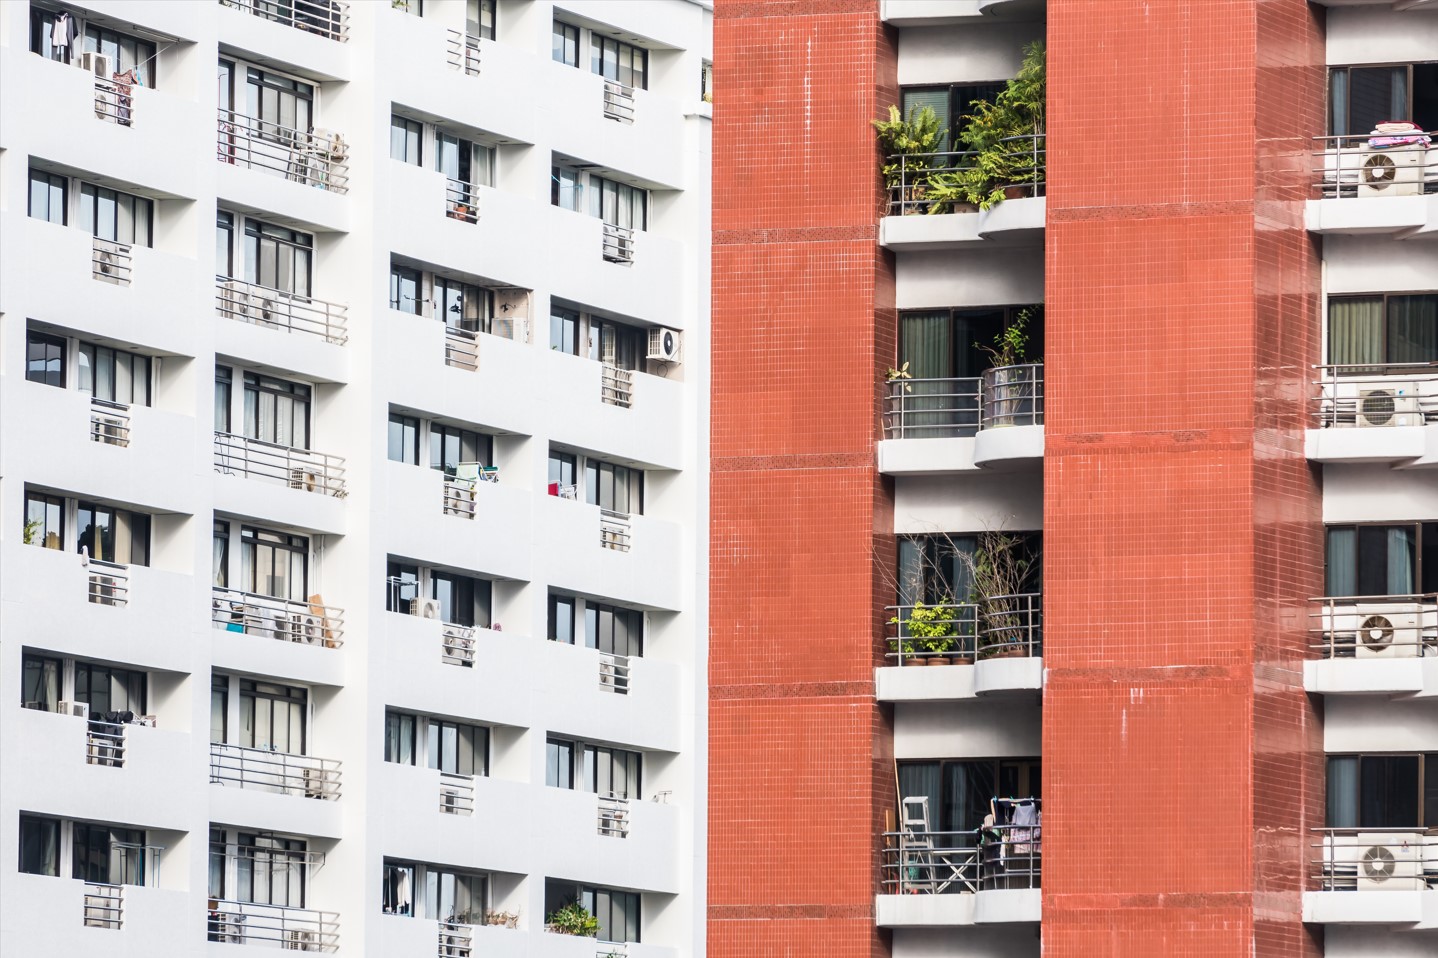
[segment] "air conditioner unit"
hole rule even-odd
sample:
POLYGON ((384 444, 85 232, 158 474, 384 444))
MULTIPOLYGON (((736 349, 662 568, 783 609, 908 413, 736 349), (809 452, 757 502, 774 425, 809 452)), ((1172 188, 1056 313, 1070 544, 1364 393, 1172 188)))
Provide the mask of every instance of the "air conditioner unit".
POLYGON ((316 645, 323 642, 323 625, 322 617, 312 614, 301 614, 296 616, 298 631, 297 641, 302 641, 306 644, 316 645))
POLYGON ((96 441, 107 444, 126 445, 126 441, 123 437, 126 426, 126 421, 120 418, 99 413, 94 413, 92 420, 93 427, 92 438, 96 441))
POLYGON ((269 324, 278 325, 279 309, 277 301, 272 297, 257 295, 254 299, 251 314, 258 322, 269 324))
POLYGON ((1365 145, 1361 164, 1358 170, 1357 196, 1413 196, 1422 195, 1424 188, 1424 173, 1427 151, 1415 144, 1396 148, 1378 149, 1365 145))
POLYGON ((312 951, 319 950, 316 945, 316 937, 314 932, 290 929, 285 932, 283 944, 283 948, 287 950, 293 950, 312 951))
POLYGON ((289 470, 288 486, 292 489, 299 489, 309 491, 315 491, 320 485, 320 475, 312 469, 307 467, 294 467, 289 470))
POLYGON ((324 799, 326 791, 326 777, 323 769, 317 768, 304 768, 303 773, 303 784, 305 798, 324 799))
POLYGON ((455 814, 459 814, 464 810, 461 805, 458 791, 454 789, 441 788, 441 811, 446 813, 455 814))
POLYGON ((679 362, 682 351, 682 339, 679 331, 661 327, 656 327, 649 330, 649 342, 647 354, 647 359, 668 362, 679 362))
POLYGON ((90 601, 101 604, 116 604, 115 591, 115 579, 109 576, 97 575, 90 575, 90 601))
POLYGON ((1357 840, 1359 848, 1357 875, 1357 890, 1362 891, 1422 890, 1426 885, 1423 876, 1423 836, 1416 832, 1410 836, 1400 833, 1358 833, 1357 840))
POLYGON ((221 299, 225 313, 231 317, 244 318, 249 317, 249 294, 243 283, 231 281, 221 284, 221 299))
POLYGON ((417 597, 410 600, 410 614, 426 619, 438 620, 441 615, 441 607, 438 599, 417 597))
POLYGON ((61 714, 73 716, 87 719, 89 707, 87 703, 67 701, 60 701, 57 707, 57 711, 61 714))
POLYGON ((1362 426, 1415 426, 1423 424, 1423 415, 1419 406, 1418 390, 1413 382, 1386 384, 1380 388, 1366 389, 1359 392, 1357 410, 1357 425, 1362 426))
POLYGON ((1356 635, 1356 656, 1362 658, 1386 657, 1391 658, 1420 656, 1420 648, 1422 608, 1419 604, 1388 603, 1384 604, 1360 604, 1355 607, 1356 635))
POLYGON ((80 63, 81 68, 104 80, 111 80, 114 73, 114 62, 110 56, 96 52, 85 52, 81 54, 80 63))

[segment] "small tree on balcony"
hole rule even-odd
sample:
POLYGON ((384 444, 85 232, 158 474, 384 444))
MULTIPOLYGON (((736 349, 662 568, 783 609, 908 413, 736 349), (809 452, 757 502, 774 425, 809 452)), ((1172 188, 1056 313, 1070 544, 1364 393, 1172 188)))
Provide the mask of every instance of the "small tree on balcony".
POLYGON ((1040 555, 1028 538, 1010 533, 990 531, 979 534, 975 551, 971 554, 961 554, 961 559, 968 567, 972 583, 971 600, 977 605, 982 634, 980 652, 1002 653, 1023 647, 1036 625, 1030 610, 1022 605, 1023 600, 1018 598, 1031 590, 1038 572, 1040 555))

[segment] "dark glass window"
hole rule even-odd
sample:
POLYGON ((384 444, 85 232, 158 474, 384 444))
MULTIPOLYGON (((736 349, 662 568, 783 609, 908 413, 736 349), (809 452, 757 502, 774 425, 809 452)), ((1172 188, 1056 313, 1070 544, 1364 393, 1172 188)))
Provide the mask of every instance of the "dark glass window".
POLYGON ((307 595, 307 566, 309 543, 306 537, 241 526, 242 554, 241 587, 249 593, 302 601, 307 595))
POLYGON ((40 545, 45 548, 58 550, 63 548, 64 527, 64 500, 58 497, 26 492, 26 515, 25 538, 26 544, 40 545))
POLYGON ((251 67, 246 72, 247 117, 263 121, 256 131, 263 138, 284 142, 291 139, 287 131, 296 130, 304 132, 313 128, 313 87, 309 84, 251 67))
POLYGON ((992 102, 1006 87, 1005 82, 989 82, 927 87, 907 87, 902 90, 901 109, 905 119, 911 118, 927 106, 934 110, 943 136, 935 148, 936 152, 959 152, 966 149, 960 138, 962 131, 966 129, 974 112, 973 102, 981 100, 992 102))
POLYGON ((592 175, 589 179, 590 194, 590 215, 603 219, 604 223, 622 228, 642 231, 647 228, 647 190, 592 175))
POLYGON ((628 656, 641 656, 643 652, 643 613, 636 610, 620 608, 586 600, 584 609, 585 621, 585 645, 603 652, 628 656))
POLYGON ((647 50, 642 48, 591 32, 591 69, 593 73, 626 86, 647 89, 647 50))
POLYGON ((588 354, 590 359, 631 370, 642 369, 647 349, 647 336, 645 330, 624 324, 614 323, 591 317, 588 323, 588 354))
POLYGON ((574 645, 575 601, 572 597, 550 594, 548 604, 548 636, 550 640, 574 645))
POLYGON ((128 711, 138 715, 146 714, 147 676, 145 672, 83 662, 77 662, 75 668, 75 699, 88 705, 91 714, 128 711))
POLYGON ((229 524, 223 520, 214 520, 212 530, 212 550, 214 586, 221 588, 228 588, 229 570, 229 524))
POLYGON ((230 278, 234 276, 233 260, 234 246, 233 240, 234 232, 234 217, 232 213, 223 210, 217 211, 216 228, 216 272, 219 277, 230 278))
POLYGON ((151 402, 152 361, 151 357, 87 343, 79 343, 77 349, 77 389, 101 400, 129 405, 149 406, 151 402))
POLYGON ((86 550, 91 559, 127 565, 148 566, 150 534, 150 515, 96 503, 82 501, 77 504, 77 551, 86 550))
POLYGON ((86 52, 98 52, 110 58, 115 73, 123 73, 134 70, 140 85, 149 89, 155 89, 156 84, 155 67, 157 57, 156 44, 92 24, 88 24, 85 29, 84 48, 86 52))
POLYGON ((574 758, 575 746, 573 742, 549 737, 546 744, 546 782, 547 786, 569 789, 574 788, 574 758))
POLYGON ((1438 293, 1401 294, 1330 298, 1328 312, 1328 351, 1330 364, 1369 367, 1339 372, 1378 373, 1384 365, 1406 363, 1438 363, 1438 293))
POLYGON ((640 942, 641 898, 639 893, 620 891, 602 887, 587 886, 556 879, 547 879, 545 885, 545 915, 576 902, 599 920, 597 936, 600 942, 640 942))
POLYGON ((496 0, 467 0, 467 36, 495 40, 496 20, 496 0))
POLYGON ((22 659, 21 690, 21 702, 24 707, 47 711, 55 711, 58 705, 61 687, 62 663, 61 659, 26 653, 22 659))
POLYGON ((417 764, 416 735, 418 720, 414 715, 392 711, 385 714, 385 761, 399 764, 412 765, 417 764))
POLYGON ((72 877, 90 883, 144 885, 145 881, 144 833, 138 830, 75 822, 72 825, 72 877))
POLYGON ((563 495, 566 489, 572 490, 576 483, 576 459, 574 455, 551 450, 548 463, 548 491, 550 495, 563 495))
POLYGON ((41 8, 33 5, 30 8, 30 51, 45 58, 69 64, 72 60, 72 48, 66 44, 56 45, 52 42, 55 22, 61 11, 41 8))
POLYGON ((422 277, 419 270, 392 264, 390 275, 390 308, 414 315, 421 315, 422 293, 422 277))
POLYGON ((215 404, 214 419, 214 427, 216 432, 229 434, 231 430, 232 377, 232 368, 217 365, 215 371, 215 383, 214 400, 215 404))
POLYGON ((305 906, 307 843, 301 839, 291 839, 265 835, 239 833, 237 837, 235 896, 239 901, 301 908, 305 906))
POLYGON ((1438 63, 1353 67, 1331 67, 1329 75, 1330 116, 1330 134, 1334 136, 1366 136, 1380 123, 1391 120, 1410 120, 1425 130, 1438 129, 1438 63))
POLYGON ((245 222, 245 282, 303 297, 310 296, 311 273, 313 250, 313 237, 309 234, 247 218, 245 222))
POLYGON ((419 465, 419 420, 415 418, 391 411, 388 421, 388 460, 414 465, 419 465))
POLYGON ((438 315, 449 327, 468 331, 491 332, 494 309, 492 290, 437 275, 434 279, 434 299, 438 315))
POLYGON ((246 438, 292 448, 308 449, 310 445, 310 412, 312 391, 310 386, 248 372, 244 376, 244 426, 246 438))
POLYGON ((452 774, 482 776, 487 774, 488 729, 481 726, 453 722, 430 718, 427 724, 427 767, 452 774))
POLYGON ((391 115, 391 158, 416 166, 422 166, 422 137, 423 127, 420 122, 397 115, 391 115))
POLYGON ((940 832, 968 832, 980 827, 991 810, 990 802, 994 797, 1041 798, 1041 762, 1036 759, 1005 759, 997 760, 923 761, 900 762, 898 766, 898 793, 900 799, 921 797, 928 798, 929 830, 940 832))
POLYGON ((301 755, 306 752, 307 693, 305 689, 245 679, 240 680, 240 719, 241 745, 283 753, 301 755))
POLYGON ((1438 753, 1420 754, 1329 755, 1327 762, 1327 826, 1334 828, 1428 828, 1438 826, 1438 753))
POLYGON ((64 338, 31 330, 27 332, 26 380, 63 388, 66 384, 66 342, 64 338))
POLYGON ((441 620, 445 623, 468 627, 488 627, 490 623, 492 584, 487 580, 458 574, 435 571, 431 575, 432 597, 440 602, 441 620))
POLYGON ((486 467, 492 460, 492 436, 445 424, 431 422, 429 431, 431 468, 442 471, 449 476, 454 476, 459 465, 476 463, 486 467))
POLYGON ((622 799, 639 800, 642 796, 642 785, 641 780, 643 757, 640 752, 610 747, 589 745, 584 748, 584 766, 585 786, 589 791, 604 795, 612 795, 622 799))
POLYGON ((579 28, 556 20, 553 24, 552 35, 552 59, 557 62, 577 68, 579 61, 579 28))
POLYGON ((19 864, 18 869, 21 873, 54 877, 59 877, 59 820, 22 815, 19 820, 19 864))
POLYGON ((590 459, 586 463, 586 501, 608 511, 625 514, 643 514, 643 470, 590 459))
POLYGON ((66 177, 32 169, 30 171, 29 216, 64 226, 68 222, 67 209, 68 181, 66 177))
POLYGON ((215 743, 228 743, 228 709, 230 680, 228 676, 221 674, 213 674, 211 688, 210 728, 210 742, 215 743))
POLYGON ((1438 523, 1386 525, 1327 526, 1326 569, 1326 591, 1329 596, 1399 596, 1438 591, 1438 523))
POLYGON ((570 168, 556 165, 551 170, 551 204, 566 210, 576 211, 582 210, 583 189, 580 172, 570 168))
POLYGON ((578 312, 557 307, 551 309, 550 342, 551 349, 578 356, 579 332, 580 318, 578 312))
POLYGON ((411 607, 411 602, 419 596, 419 570, 417 566, 391 561, 387 565, 387 611, 409 614, 411 607))
POLYGON ((126 245, 152 246, 153 202, 149 199, 82 182, 79 208, 80 228, 98 238, 126 245))

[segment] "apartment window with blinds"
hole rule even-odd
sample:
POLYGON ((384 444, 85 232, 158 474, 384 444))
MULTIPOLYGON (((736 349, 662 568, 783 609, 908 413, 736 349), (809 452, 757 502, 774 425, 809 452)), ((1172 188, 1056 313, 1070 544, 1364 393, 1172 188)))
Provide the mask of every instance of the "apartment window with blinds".
POLYGON ((643 514, 643 470, 590 459, 586 464, 586 501, 608 511, 626 514, 643 514))
POLYGON ((620 183, 597 176, 590 175, 590 214, 603 220, 606 224, 641 231, 646 230, 648 190, 620 183))
POLYGON ((67 213, 68 179, 59 175, 31 169, 29 175, 30 188, 29 192, 28 213, 30 217, 44 220, 59 225, 64 225, 68 222, 67 213))
POLYGON ((943 135, 936 148, 936 152, 961 151, 965 149, 960 139, 961 132, 966 128, 974 111, 973 102, 981 100, 992 102, 1007 85, 1001 81, 925 87, 911 87, 902 89, 901 108, 906 119, 911 117, 927 106, 934 110, 943 135))
POLYGON ((80 227, 97 238, 127 245, 152 246, 153 202, 149 199, 83 182, 80 191, 80 227))
POLYGON ((87 343, 79 343, 77 351, 77 390, 91 394, 94 398, 111 402, 147 406, 151 405, 151 388, 152 362, 150 357, 87 343))
POLYGON ((150 547, 150 515, 90 502, 82 501, 77 504, 77 540, 76 551, 87 551, 91 559, 127 565, 148 566, 150 547))
POLYGON ((1334 297, 1329 300, 1328 356, 1330 365, 1368 367, 1341 371, 1370 374, 1383 365, 1409 363, 1438 363, 1438 293, 1418 293, 1334 297))
POLYGON ((579 64, 579 28, 556 20, 553 24, 552 33, 552 59, 556 62, 577 68, 579 64))
POLYGON ((1438 592, 1438 523, 1328 525, 1326 532, 1326 593, 1333 597, 1364 596, 1397 596, 1438 592))
POLYGON ((247 438, 291 448, 308 449, 310 445, 310 421, 311 387, 304 385, 247 372, 244 376, 244 430, 247 438))
POLYGON ((423 125, 418 121, 396 115, 391 116, 391 158, 417 167, 422 165, 422 147, 423 125))
POLYGON ((623 85, 647 90, 647 50, 615 39, 602 37, 592 32, 590 36, 591 68, 592 72, 623 85))
POLYGON ((1326 826, 1332 828, 1438 828, 1438 753, 1414 753, 1410 754, 1377 754, 1331 755, 1327 758, 1327 795, 1326 826))

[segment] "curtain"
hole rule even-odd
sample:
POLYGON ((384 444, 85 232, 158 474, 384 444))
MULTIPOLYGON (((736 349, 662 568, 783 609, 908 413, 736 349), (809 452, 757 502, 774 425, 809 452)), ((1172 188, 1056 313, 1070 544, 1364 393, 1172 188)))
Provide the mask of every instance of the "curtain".
POLYGON ((899 366, 907 364, 909 376, 914 380, 940 380, 936 382, 901 382, 890 389, 899 391, 900 405, 895 424, 904 438, 930 438, 954 435, 956 425, 968 425, 968 417, 955 411, 958 400, 951 394, 961 391, 950 379, 954 375, 951 320, 947 310, 901 315, 900 320, 899 366))
POLYGON ((1326 826, 1332 828, 1354 828, 1358 826, 1358 758, 1354 756, 1335 756, 1328 759, 1327 768, 1327 799, 1326 826))
POLYGON ((1438 295, 1391 296, 1388 301, 1386 361, 1392 363, 1438 362, 1438 295))
POLYGON ((916 605, 924 596, 923 554, 923 540, 900 538, 898 542, 898 604, 908 606, 916 605))
POLYGON ((905 763, 898 766, 900 808, 898 812, 901 823, 907 814, 917 817, 917 809, 906 809, 902 801, 907 798, 926 798, 928 802, 929 829, 942 830, 942 798, 939 762, 919 763, 905 763))
POLYGON ((1356 545, 1357 531, 1353 528, 1328 528, 1327 533, 1326 558, 1326 578, 1325 591, 1328 596, 1348 596, 1355 595, 1357 590, 1356 545))
POLYGON ((1336 365, 1356 365, 1383 362, 1383 302, 1381 296, 1349 299, 1334 299, 1329 301, 1329 363, 1336 365))
POLYGON ((1414 570, 1414 528, 1407 526, 1390 528, 1387 532, 1387 595, 1405 595, 1413 593, 1416 589, 1414 570))

